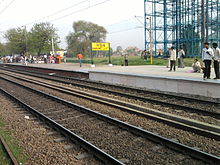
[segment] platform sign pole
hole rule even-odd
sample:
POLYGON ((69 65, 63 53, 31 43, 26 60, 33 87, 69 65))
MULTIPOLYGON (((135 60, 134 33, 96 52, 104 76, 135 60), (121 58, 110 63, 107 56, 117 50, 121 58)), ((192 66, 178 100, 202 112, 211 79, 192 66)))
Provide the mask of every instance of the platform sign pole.
POLYGON ((150 64, 153 64, 153 58, 151 54, 150 57, 150 64))
POLYGON ((91 61, 92 65, 94 65, 93 62, 93 52, 96 51, 94 52, 101 51, 105 51, 105 52, 109 51, 109 66, 112 66, 111 61, 111 56, 110 43, 104 43, 92 42, 91 45, 91 61))
POLYGON ((153 54, 153 40, 152 27, 152 18, 151 17, 149 18, 150 22, 150 64, 153 64, 153 56, 152 58, 153 54))
POLYGON ((94 55, 92 50, 91 59, 91 64, 94 65, 94 61, 93 57, 94 55))
POLYGON ((93 57, 93 53, 92 42, 91 44, 91 65, 94 65, 93 57))
POLYGON ((109 44, 109 64, 111 64, 111 54, 110 43, 109 44))

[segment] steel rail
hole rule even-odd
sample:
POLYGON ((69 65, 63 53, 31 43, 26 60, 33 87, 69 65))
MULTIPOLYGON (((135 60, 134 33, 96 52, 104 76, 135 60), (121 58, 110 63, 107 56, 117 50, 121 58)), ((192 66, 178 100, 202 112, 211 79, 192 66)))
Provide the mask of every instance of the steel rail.
MULTIPOLYGON (((25 68, 27 70, 33 70, 31 71, 37 70, 41 73, 43 73, 39 71, 43 71, 54 72, 58 75, 62 73, 65 73, 65 75, 69 75, 70 74, 71 76, 75 76, 79 78, 83 78, 87 79, 89 77, 89 73, 87 72, 83 72, 71 70, 55 69, 54 68, 48 69, 44 70, 46 69, 40 67, 24 66, 20 65, 8 64, 1 64, 0 62, 0 67, 9 67, 14 69, 18 69, 25 68)), ((47 72, 42 72, 45 73, 47 72)))
POLYGON ((161 112, 156 110, 150 109, 143 107, 134 105, 129 103, 123 102, 117 100, 104 97, 72 89, 67 89, 67 87, 63 87, 55 84, 52 84, 40 81, 40 79, 37 83, 36 80, 29 78, 24 78, 18 77, 15 75, 11 75, 5 74, 16 79, 45 87, 54 90, 71 95, 72 95, 85 99, 95 102, 114 107, 126 112, 127 112, 141 116, 155 120, 177 128, 195 133, 199 135, 203 136, 217 140, 220 140, 220 128, 216 126, 216 127, 211 125, 185 119, 187 118, 182 118, 175 115, 169 115, 171 114, 161 112))
MULTIPOLYGON (((97 118, 118 126, 135 134, 141 136, 154 142, 157 143, 161 144, 173 150, 183 153, 200 160, 216 165, 220 164, 220 157, 213 155, 210 154, 188 146, 174 141, 156 134, 151 132, 124 122, 100 113, 84 107, 65 100, 49 94, 47 94, 41 91, 31 88, 17 82, 12 81, 4 78, 4 80, 5 80, 12 83, 29 90, 33 92, 61 103, 80 111, 81 111, 97 118)), ((46 116, 43 117, 47 118, 46 116)))
POLYGON ((7 156, 10 160, 10 163, 13 165, 19 165, 19 164, 11 151, 9 147, 2 136, 0 136, 0 143, 1 143, 3 147, 6 152, 7 156))
POLYGON ((100 149, 94 145, 82 138, 76 134, 67 129, 55 121, 46 116, 22 101, 5 90, 1 88, 0 87, 1 92, 8 96, 16 102, 22 106, 31 113, 36 116, 41 120, 43 121, 58 131, 69 139, 77 143, 90 153, 98 158, 102 161, 107 165, 111 164, 114 165, 124 165, 124 164, 110 155, 100 149))
MULTIPOLYGON (((108 86, 114 88, 122 88, 126 90, 135 90, 135 91, 143 93, 143 92, 155 95, 160 95, 166 97, 174 97, 182 99, 189 101, 201 102, 205 103, 210 104, 220 105, 220 102, 218 102, 211 100, 207 101, 209 100, 200 99, 191 97, 177 95, 168 93, 164 93, 159 91, 153 91, 137 88, 133 87, 129 87, 120 85, 115 85, 113 84, 100 82, 88 80, 89 79, 82 79, 70 77, 67 77, 59 75, 54 74, 53 77, 61 78, 75 81, 79 81, 85 83, 85 82, 94 84, 99 85, 103 85, 108 86)), ((39 73, 43 75, 48 76, 48 74, 40 72, 35 71, 23 70, 19 68, 20 69, 16 68, 19 70, 28 73, 26 72, 32 73, 39 74, 39 73)), ((12 69, 13 71, 17 71, 18 70, 12 69)), ((46 68, 42 68, 46 70, 48 69, 46 68)), ((21 66, 24 67, 25 69, 25 66, 21 66)), ((154 100, 153 98, 152 102, 154 100)), ((7 67, 9 66, 8 64, 7 67)), ((21 67, 20 65, 19 67, 21 67)))
MULTIPOLYGON (((166 102, 167 101, 156 100, 154 99, 141 96, 137 96, 129 93, 124 92, 116 91, 110 89, 106 89, 98 87, 94 87, 94 86, 77 83, 70 82, 62 80, 54 79, 50 77, 52 76, 47 77, 39 75, 34 75, 30 73, 26 73, 24 74, 34 76, 39 78, 43 78, 47 80, 50 80, 65 84, 69 84, 83 88, 86 88, 102 92, 104 92, 121 96, 129 98, 136 99, 143 101, 147 101, 152 103, 156 103, 156 104, 180 108, 186 111, 191 112, 200 113, 204 115, 210 116, 215 118, 220 119, 220 113, 216 112, 212 112, 207 110, 200 109, 178 104, 166 102)), ((215 103, 207 101, 204 102, 209 102, 209 104, 213 104, 220 105, 220 104, 215 102, 215 103)), ((130 90, 130 88, 128 87, 114 86, 117 87, 124 88, 130 90)), ((141 92, 143 92, 143 90, 137 89, 134 90, 138 90, 141 92)), ((77 81, 87 81, 85 80, 81 80, 77 79, 77 81)), ((18 72, 20 71, 16 71, 14 72, 18 72)), ((96 81, 95 83, 97 83, 96 81)), ((103 83, 102 85, 104 85, 103 83)))

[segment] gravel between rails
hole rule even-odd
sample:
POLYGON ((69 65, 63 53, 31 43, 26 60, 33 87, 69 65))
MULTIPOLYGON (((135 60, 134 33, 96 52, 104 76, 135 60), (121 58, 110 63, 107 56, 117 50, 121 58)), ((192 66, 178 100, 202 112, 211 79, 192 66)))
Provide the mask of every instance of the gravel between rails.
MULTIPOLYGON (((101 96, 102 96, 119 100, 142 106, 148 108, 150 108, 158 110, 163 112, 170 113, 176 115, 185 117, 191 119, 215 125, 220 126, 220 120, 213 117, 207 116, 202 115, 204 114, 193 113, 185 111, 182 109, 177 109, 174 107, 155 104, 153 103, 145 102, 141 100, 137 100, 129 98, 116 95, 108 93, 101 92, 94 90, 83 88, 75 86, 66 85, 66 84, 57 83, 53 81, 44 80, 39 78, 34 78, 35 80, 39 80, 57 84, 59 85, 71 87, 71 88, 86 92, 101 96)), ((203 104, 199 106, 199 104, 196 105, 198 106, 194 108, 202 108, 203 104)), ((28 78, 31 76, 25 76, 24 77, 28 78)), ((181 102, 184 104, 185 101, 181 102)), ((186 103, 187 105, 190 103, 186 103)), ((217 109, 217 107, 214 108, 217 109)), ((137 94, 140 95, 142 94, 137 94)), ((192 103, 195 104, 197 103, 192 103)), ((218 109, 219 110, 220 112, 220 109, 218 109)), ((31 78, 33 78, 32 76, 31 78)))
MULTIPOLYGON (((105 93, 93 90, 90 90, 83 88, 72 86, 71 87, 71 88, 76 89, 83 91, 106 97, 116 99, 122 101, 126 101, 126 102, 142 106, 148 108, 155 109, 164 112, 176 115, 181 116, 202 122, 203 122, 215 125, 220 125, 220 120, 217 119, 213 117, 207 116, 203 116, 205 115, 191 112, 184 111, 183 109, 178 109, 174 107, 169 106, 161 105, 156 104, 133 99, 120 96, 112 94, 105 93)), ((65 85, 66 86, 70 87, 71 86, 65 85)), ((62 85, 64 84, 59 84, 62 85)))
MULTIPOLYGON (((152 132, 159 134, 168 138, 174 139, 180 142, 181 143, 194 147, 200 148, 201 150, 217 156, 220 156, 220 142, 213 139, 212 139, 197 135, 193 133, 181 130, 152 120, 125 112, 119 110, 111 107, 96 103, 83 99, 69 95, 49 89, 28 83, 26 83, 22 82, 22 83, 31 87, 45 92, 59 97, 73 102, 77 104, 82 105, 86 107, 102 113, 118 119, 137 126, 145 129, 152 132)), ((5 84, 4 81, 0 81, 4 84, 5 84)))
MULTIPOLYGON (((64 149, 65 142, 57 143, 53 141, 58 137, 52 136, 48 136, 47 133, 52 131, 43 125, 36 124, 33 120, 28 120, 24 118, 26 116, 20 111, 15 110, 20 106, 14 103, 5 96, 0 93, 0 116, 7 124, 4 129, 11 131, 12 135, 19 145, 23 150, 24 154, 28 155, 28 159, 25 165, 83 165, 102 165, 93 158, 88 158, 81 160, 74 159, 74 155, 81 154, 79 153, 85 152, 77 146, 74 146, 74 150, 70 151, 64 149)), ((28 117, 32 115, 27 112, 28 117)))
MULTIPOLYGON (((75 83, 86 84, 86 85, 95 86, 105 89, 109 89, 122 92, 129 93, 136 95, 140 95, 146 97, 146 98, 150 98, 158 100, 162 100, 170 103, 174 103, 182 105, 184 105, 195 108, 201 107, 204 110, 206 110, 214 112, 219 112, 219 108, 220 108, 218 105, 217 107, 213 105, 214 106, 207 105, 206 103, 198 102, 191 101, 191 103, 188 99, 187 101, 183 99, 182 100, 178 98, 176 100, 175 96, 162 96, 156 93, 156 92, 153 94, 144 92, 140 92, 132 89, 130 90, 126 90, 116 86, 113 87, 106 84, 98 84, 91 82, 84 82, 82 83, 82 81, 72 80, 65 79, 65 81, 71 82, 75 83)), ((64 79, 60 78, 57 77, 53 79, 57 79, 62 80, 64 79)), ((196 96, 197 98, 200 96, 196 96)), ((52 76, 51 78, 53 78, 52 76)), ((148 90, 147 88, 146 90, 148 90)))
MULTIPOLYGON (((60 104, 46 98, 42 98, 42 96, 33 93, 29 91, 19 87, 13 84, 9 83, 2 84, 2 79, 0 84, 4 85, 7 90, 11 92, 18 97, 27 102, 32 106, 36 108, 43 113, 46 112, 52 112, 55 110, 64 110, 64 112, 61 112, 55 115, 51 114, 53 119, 63 119, 59 121, 61 124, 65 124, 67 128, 72 129, 79 134, 85 139, 90 141, 99 147, 118 159, 124 159, 129 160, 128 165, 133 164, 137 165, 150 164, 196 164, 204 164, 204 163, 194 159, 190 158, 189 156, 178 153, 146 140, 117 127, 92 117, 82 113, 77 117, 75 113, 71 115, 70 113, 70 108, 66 108, 60 104), (66 120, 64 119, 74 117, 74 119, 66 120)), ((74 113, 74 109, 71 109, 72 110, 74 113)))

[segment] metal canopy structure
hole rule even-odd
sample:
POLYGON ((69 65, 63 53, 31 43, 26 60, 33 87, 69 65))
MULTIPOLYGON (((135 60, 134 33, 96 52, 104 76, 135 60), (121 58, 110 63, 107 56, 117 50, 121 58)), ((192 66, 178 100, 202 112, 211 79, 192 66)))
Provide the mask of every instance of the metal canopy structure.
POLYGON ((200 56, 203 43, 206 41, 211 43, 216 42, 220 45, 220 0, 144 0, 145 16, 145 48, 150 49, 151 42, 149 41, 152 40, 153 48, 154 55, 156 55, 159 49, 162 49, 165 53, 169 47, 174 46, 176 49, 182 47, 185 51, 187 56, 190 57, 200 56), (147 20, 153 20, 150 22, 147 20), (149 36, 152 36, 151 40, 149 36))

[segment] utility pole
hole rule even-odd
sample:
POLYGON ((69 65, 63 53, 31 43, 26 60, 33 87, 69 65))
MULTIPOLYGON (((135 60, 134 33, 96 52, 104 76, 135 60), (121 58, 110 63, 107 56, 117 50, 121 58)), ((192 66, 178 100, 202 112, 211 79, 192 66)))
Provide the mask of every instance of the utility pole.
POLYGON ((52 51, 53 55, 55 55, 54 42, 53 36, 52 38, 52 51))
POLYGON ((28 50, 27 49, 27 30, 26 26, 21 26, 24 27, 24 31, 25 43, 25 54, 27 55, 28 50))
MULTIPOLYGON (((144 0, 144 29, 145 35, 144 33, 145 40, 144 44, 145 48, 145 51, 147 48, 147 44, 146 46, 147 40, 147 30, 149 31, 150 39, 150 51, 149 49, 150 53, 150 64, 154 63, 153 62, 153 33, 152 28, 153 26, 152 21, 153 23, 152 16, 147 17, 146 4, 146 0, 144 0), (151 21, 150 22, 150 27, 151 28, 147 29, 147 20, 151 21)), ((146 51, 144 52, 146 53, 146 51)))
POLYGON ((147 20, 146 13, 146 0, 144 0, 144 38, 145 42, 144 40, 145 55, 146 55, 146 51, 147 47, 146 42, 147 38, 146 34, 147 36, 147 23, 146 18, 147 20))
POLYGON ((202 12, 201 11, 202 15, 202 38, 204 44, 206 41, 206 20, 205 5, 205 0, 202 0, 201 4, 201 8, 202 12))
POLYGON ((147 17, 148 20, 149 18, 150 23, 150 27, 149 31, 150 35, 150 64, 153 64, 153 36, 152 31, 153 33, 152 28, 152 17, 147 17))

